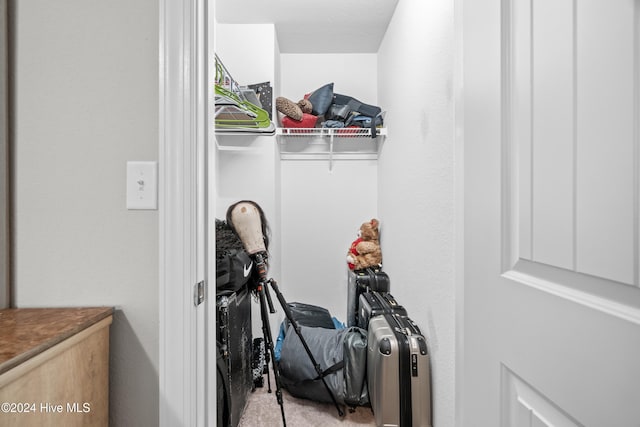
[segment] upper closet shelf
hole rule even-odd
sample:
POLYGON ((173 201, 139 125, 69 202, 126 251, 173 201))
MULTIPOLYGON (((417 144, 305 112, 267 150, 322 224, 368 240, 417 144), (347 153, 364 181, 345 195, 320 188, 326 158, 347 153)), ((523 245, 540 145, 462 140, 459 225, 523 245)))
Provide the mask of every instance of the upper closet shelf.
POLYGON ((233 78, 217 55, 215 57, 216 74, 215 79, 215 128, 216 134, 274 134, 275 126, 271 120, 269 113, 263 109, 254 91, 249 88, 241 86, 233 78))
POLYGON ((367 128, 277 128, 276 132, 281 160, 309 160, 328 159, 331 170, 334 160, 348 159, 355 160, 364 160, 377 159, 388 131, 385 127, 376 129, 376 136, 372 138, 371 129, 367 128))
POLYGON ((329 137, 352 138, 362 138, 374 139, 379 136, 386 136, 387 132, 387 128, 377 128, 376 131, 377 135, 373 138, 371 136, 371 128, 364 128, 348 127, 346 128, 277 128, 275 133, 279 136, 292 137, 329 137))

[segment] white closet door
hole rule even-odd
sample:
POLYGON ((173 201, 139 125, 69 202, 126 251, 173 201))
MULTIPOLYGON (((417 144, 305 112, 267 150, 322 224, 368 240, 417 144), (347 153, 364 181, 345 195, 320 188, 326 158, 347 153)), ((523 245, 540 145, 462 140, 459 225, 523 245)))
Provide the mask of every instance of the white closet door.
POLYGON ((465 245, 462 403, 463 426, 640 426, 640 293, 639 284, 640 244, 640 0, 468 0, 463 3, 464 173, 464 241, 465 245))

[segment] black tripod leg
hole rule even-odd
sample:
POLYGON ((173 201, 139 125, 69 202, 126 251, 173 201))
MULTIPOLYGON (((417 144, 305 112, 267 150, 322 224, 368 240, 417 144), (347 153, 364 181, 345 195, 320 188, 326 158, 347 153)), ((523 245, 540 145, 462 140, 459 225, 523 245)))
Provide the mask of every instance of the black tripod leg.
MULTIPOLYGON (((268 393, 272 393, 270 377, 268 369, 270 357, 266 356, 269 354, 269 350, 267 346, 265 345, 265 356, 266 366, 267 384, 268 388, 267 389, 268 393)), ((264 335, 265 331, 263 327, 263 334, 265 341, 266 344, 268 338, 264 335)))
POLYGON ((270 283, 284 312, 287 319, 289 320, 293 327, 313 365, 318 375, 322 381, 337 410, 340 417, 344 416, 344 413, 337 401, 332 391, 329 387, 323 375, 323 371, 315 359, 304 338, 301 332, 298 324, 294 318, 287 303, 279 289, 275 280, 270 279, 268 283, 270 283))
MULTIPOLYGON (((260 285, 259 284, 258 289, 262 322, 263 334, 265 338, 265 345, 267 346, 271 359, 272 367, 276 389, 276 398, 281 410, 283 426, 286 427, 286 423, 282 393, 280 382, 279 371, 276 362, 274 349, 269 320, 269 316, 265 294, 266 290, 264 286, 260 285)), ((269 386, 269 392, 270 390, 270 384, 269 386)))

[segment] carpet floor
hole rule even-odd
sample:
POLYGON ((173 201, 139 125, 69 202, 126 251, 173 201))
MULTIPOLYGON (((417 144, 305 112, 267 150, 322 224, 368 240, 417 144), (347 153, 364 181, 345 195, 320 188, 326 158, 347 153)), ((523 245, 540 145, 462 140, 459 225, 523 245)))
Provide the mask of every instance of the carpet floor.
MULTIPOLYGON (((330 426, 353 427, 375 426, 374 417, 370 407, 358 407, 352 412, 347 408, 343 408, 345 415, 340 417, 334 405, 316 402, 291 396, 287 391, 283 390, 284 409, 287 427, 326 427, 330 426)), ((238 427, 272 427, 282 426, 282 417, 280 407, 277 402, 274 389, 269 394, 265 377, 265 385, 251 393, 238 427)))

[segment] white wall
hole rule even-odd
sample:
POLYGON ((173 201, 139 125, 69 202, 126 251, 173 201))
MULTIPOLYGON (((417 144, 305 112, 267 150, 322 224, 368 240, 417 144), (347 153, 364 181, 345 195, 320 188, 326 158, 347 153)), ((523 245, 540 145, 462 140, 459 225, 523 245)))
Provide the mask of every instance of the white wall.
POLYGON ((13 69, 14 226, 15 303, 18 307, 89 306, 104 305, 117 307, 111 334, 110 425, 158 425, 158 211, 127 211, 125 204, 125 173, 127 160, 158 160, 158 2, 75 0, 56 2, 40 0, 12 2, 14 64, 13 69))
POLYGON ((352 96, 365 103, 372 104, 377 104, 377 54, 281 54, 282 84, 279 94, 296 102, 303 98, 303 96, 328 83, 334 82, 334 93, 352 96))
POLYGON ((352 241, 356 239, 361 223, 377 216, 377 166, 375 160, 344 160, 335 162, 331 173, 328 168, 328 161, 310 160, 286 161, 282 163, 282 226, 281 230, 283 262, 282 288, 287 300, 308 303, 327 308, 341 322, 346 323, 347 283, 347 271, 346 256, 352 241))
MULTIPOLYGON (((280 253, 279 212, 279 173, 277 148, 274 135, 216 135, 215 139, 218 146, 215 171, 217 196, 215 218, 224 219, 229 206, 240 200, 252 200, 258 203, 264 211, 271 230, 269 253, 269 276, 279 280, 281 259, 280 253)), ((274 24, 215 24, 215 51, 233 78, 241 85, 270 82, 275 92, 276 72, 278 66, 279 56, 274 24), (264 48, 255 50, 255 39, 261 40, 264 48)), ((262 336, 259 308, 258 304, 253 304, 252 311, 254 329, 253 336, 262 336)), ((278 321, 274 318, 272 327, 275 335, 278 321)))
MULTIPOLYGON (((288 301, 295 301, 318 305, 326 308, 336 317, 346 324, 347 278, 346 255, 352 241, 356 239, 360 224, 377 216, 377 166, 374 160, 336 160, 330 170, 328 160, 287 160, 280 162, 281 173, 282 257, 282 288, 288 301)), ((377 103, 377 54, 282 54, 281 59, 282 84, 279 94, 296 102, 308 93, 330 82, 334 82, 334 92, 352 96, 363 102, 373 104, 377 103)), ((341 141, 337 139, 334 144, 339 145, 341 141)))
MULTIPOLYGON (((223 219, 229 205, 241 199, 255 200, 263 209, 269 220, 276 215, 276 164, 277 152, 274 137, 261 135, 216 135, 215 139, 219 147, 216 170, 217 208, 216 217, 223 219)), ((275 42, 276 38, 274 24, 215 24, 216 52, 228 71, 239 84, 244 85, 267 82, 274 86, 276 61, 277 55, 275 42), (265 46, 272 48, 254 49, 255 38, 262 40, 265 46), (265 42, 269 40, 275 41, 271 46, 265 42)))
POLYGON ((454 241, 454 108, 452 97, 454 38, 454 2, 447 0, 424 1, 409 0, 399 2, 378 54, 379 74, 379 104, 388 111, 386 118, 389 134, 379 164, 379 211, 383 226, 382 246, 385 269, 390 275, 392 292, 426 334, 432 359, 434 424, 439 427, 454 426, 455 384, 455 328, 454 241))

